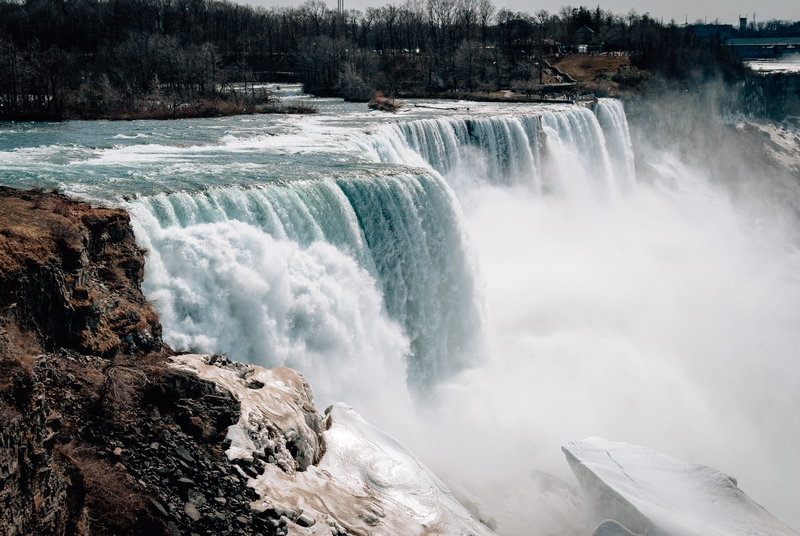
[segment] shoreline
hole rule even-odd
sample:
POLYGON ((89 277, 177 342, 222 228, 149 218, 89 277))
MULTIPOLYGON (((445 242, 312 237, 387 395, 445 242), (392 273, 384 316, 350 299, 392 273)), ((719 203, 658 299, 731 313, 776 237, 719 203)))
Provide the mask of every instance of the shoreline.
POLYGON ((283 105, 279 102, 272 102, 264 104, 252 104, 221 99, 205 100, 184 103, 171 107, 144 106, 131 109, 88 109, 80 113, 72 110, 56 113, 0 115, 0 122, 60 122, 73 120, 84 121, 96 121, 101 120, 116 121, 192 119, 266 114, 295 115, 315 114, 318 110, 314 105, 307 102, 297 104, 283 105))
MULTIPOLYGON (((259 115, 311 115, 319 113, 317 107, 310 101, 297 105, 279 105, 263 107, 251 110, 237 110, 231 111, 221 108, 212 108, 188 106, 180 111, 171 113, 162 110, 152 111, 118 111, 81 114, 66 114, 60 117, 24 114, 0 118, 0 123, 16 123, 31 122, 54 123, 69 121, 126 121, 149 120, 161 121, 259 115)), ((462 94, 420 95, 400 95, 395 99, 402 105, 402 99, 428 99, 455 102, 459 101, 518 104, 559 104, 596 103, 598 97, 592 93, 565 95, 561 98, 538 97, 509 92, 494 92, 487 94, 472 93, 462 94)), ((617 95, 610 98, 623 98, 617 95)), ((344 102, 363 102, 361 101, 348 101, 344 102)))

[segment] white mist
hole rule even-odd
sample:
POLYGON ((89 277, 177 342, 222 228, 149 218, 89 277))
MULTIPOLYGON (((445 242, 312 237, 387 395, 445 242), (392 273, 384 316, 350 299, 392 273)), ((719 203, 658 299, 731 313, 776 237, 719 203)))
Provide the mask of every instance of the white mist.
MULTIPOLYGON (((533 469, 541 469, 573 482, 559 448, 567 439, 597 436, 651 447, 680 459, 710 465, 737 478, 741 489, 782 521, 800 527, 797 499, 800 495, 800 354, 800 255, 769 214, 756 221, 735 207, 721 188, 712 187, 699 172, 684 168, 665 154, 658 165, 666 180, 652 184, 633 184, 616 192, 596 189, 597 171, 569 155, 581 149, 572 145, 565 154, 553 143, 543 178, 556 184, 553 195, 541 196, 522 188, 510 189, 488 185, 460 188, 459 196, 472 242, 479 257, 485 294, 490 353, 484 364, 439 387, 437 407, 429 415, 437 448, 426 453, 435 467, 458 482, 470 481, 473 493, 500 509, 507 505, 494 499, 498 494, 521 505, 500 523, 500 534, 537 523, 535 505, 547 499, 530 497, 528 518, 514 491, 530 489, 533 469)), ((457 184, 476 183, 456 176, 457 184)))

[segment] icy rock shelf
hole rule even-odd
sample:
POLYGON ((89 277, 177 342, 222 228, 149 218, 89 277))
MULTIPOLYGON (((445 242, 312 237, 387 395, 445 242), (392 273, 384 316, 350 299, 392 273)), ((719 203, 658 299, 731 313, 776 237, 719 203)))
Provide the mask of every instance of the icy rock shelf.
POLYGON ((488 535, 493 533, 472 516, 450 493, 447 487, 403 445, 365 421, 351 408, 341 403, 327 408, 324 419, 314 409, 311 388, 300 373, 285 367, 270 369, 228 361, 225 357, 192 354, 173 357, 173 367, 191 372, 231 392, 241 405, 240 421, 229 428, 227 456, 233 463, 241 462, 250 479, 248 484, 262 497, 250 505, 256 511, 272 510, 282 516, 283 525, 293 533, 327 535, 332 534, 354 534, 419 535, 425 534, 488 535))
MULTIPOLYGON (((455 499, 446 486, 412 452, 391 437, 363 420, 351 407, 341 403, 330 406, 322 417, 314 407, 311 387, 299 372, 283 367, 269 369, 230 361, 222 356, 187 354, 172 358, 173 367, 194 373, 232 393, 242 406, 240 420, 227 431, 229 446, 225 454, 250 478, 248 483, 260 496, 250 508, 278 516, 284 529, 303 534, 419 534, 488 535, 494 533, 455 499)), ((706 466, 685 463, 648 448, 596 438, 568 442, 562 448, 589 505, 586 534, 594 536, 666 535, 785 536, 798 535, 741 492, 735 479, 706 466)))

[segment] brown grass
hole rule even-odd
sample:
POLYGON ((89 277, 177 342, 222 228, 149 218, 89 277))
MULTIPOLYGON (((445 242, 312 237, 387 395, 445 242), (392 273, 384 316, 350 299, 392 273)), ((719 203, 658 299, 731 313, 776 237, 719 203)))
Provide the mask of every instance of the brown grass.
POLYGON ((91 210, 99 214, 117 212, 112 209, 92 209, 87 203, 60 195, 56 191, 46 192, 41 188, 25 191, 0 186, 0 277, 7 271, 18 269, 28 269, 30 263, 43 264, 55 256, 54 242, 63 239, 69 244, 76 245, 82 231, 81 217, 91 210))
POLYGON ((293 104, 283 107, 284 113, 291 114, 315 114, 319 111, 318 107, 312 104, 306 103, 296 103, 298 104, 293 104))
POLYGON ((270 103, 257 107, 256 112, 264 114, 288 114, 303 115, 316 114, 319 110, 317 106, 309 103, 302 102, 288 105, 283 105, 279 103, 270 103))
POLYGON ((106 368, 104 382, 102 388, 102 399, 104 404, 117 416, 124 419, 138 404, 143 390, 150 382, 144 371, 137 367, 114 364, 106 368))
POLYGON ((34 356, 39 354, 42 350, 32 333, 20 330, 16 323, 11 319, 12 313, 7 310, 0 318, 0 393, 12 387, 23 378, 31 377, 34 356))
MULTIPOLYGON (((7 405, 2 405, 0 408, 0 427, 6 427, 10 425, 14 422, 21 417, 21 413, 17 410, 7 405)), ((0 391, 2 391, 2 387, 0 387, 0 391)))
POLYGON ((114 465, 99 456, 94 449, 72 442, 57 447, 57 452, 65 457, 79 469, 85 491, 91 532, 95 534, 133 535, 144 533, 143 529, 150 520, 146 505, 146 497, 134 490, 131 477, 122 467, 114 465))
MULTIPOLYGON (((58 241, 63 243, 72 250, 79 250, 82 246, 83 233, 79 225, 69 219, 63 218, 53 218, 50 222, 50 228, 52 236, 58 241)), ((62 203, 58 206, 64 206, 62 203)))
POLYGON ((41 264, 55 255, 52 240, 51 221, 55 216, 51 213, 40 210, 35 210, 34 203, 16 197, 7 197, 2 200, 0 211, 0 272, 24 268, 29 260, 41 264))
POLYGON ((262 94, 250 95, 243 95, 223 94, 216 97, 202 97, 184 100, 165 100, 137 99, 133 106, 115 108, 111 107, 100 107, 88 109, 71 109, 66 112, 67 118, 83 119, 131 120, 150 119, 162 120, 227 116, 260 113, 270 109, 267 96, 262 94))
MULTIPOLYGON (((67 217, 72 216, 73 210, 73 203, 69 202, 63 197, 54 197, 52 203, 52 211, 57 214, 67 217)), ((58 193, 56 190, 52 193, 58 193)))
POLYGON ((581 54, 573 54, 562 56, 553 56, 547 58, 548 62, 562 71, 566 73, 579 82, 587 82, 593 80, 602 75, 607 74, 611 75, 617 69, 631 64, 628 56, 593 55, 581 54))

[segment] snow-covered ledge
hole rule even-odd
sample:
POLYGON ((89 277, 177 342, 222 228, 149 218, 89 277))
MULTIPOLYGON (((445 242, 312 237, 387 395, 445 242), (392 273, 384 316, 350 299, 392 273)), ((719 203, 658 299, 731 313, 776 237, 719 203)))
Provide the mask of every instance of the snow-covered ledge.
POLYGON ((225 453, 231 461, 242 464, 242 471, 251 476, 249 483, 261 497, 250 505, 256 511, 269 512, 291 526, 292 533, 326 535, 351 533, 397 535, 487 535, 494 534, 454 499, 445 485, 434 475, 403 445, 365 421, 350 407, 340 404, 329 407, 323 419, 314 407, 311 388, 299 372, 286 368, 271 369, 231 362, 220 356, 188 354, 172 358, 173 367, 189 371, 228 390, 241 403, 241 415, 238 423, 229 428, 227 437, 231 443, 225 453))
POLYGON ((679 535, 684 536, 718 535, 733 536, 799 536, 796 532, 779 521, 740 490, 735 479, 707 466, 682 462, 653 449, 596 438, 590 438, 582 441, 568 441, 562 449, 583 490, 590 507, 590 526, 598 525, 593 534, 597 536, 622 535, 632 533, 653 536, 679 535), (613 520, 619 523, 602 521, 613 520))

